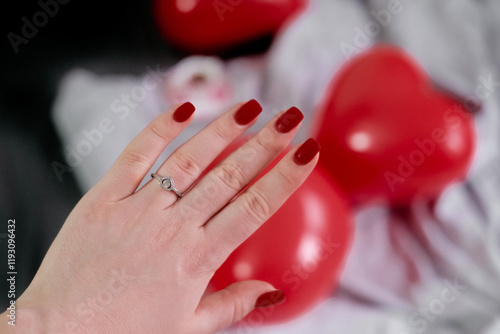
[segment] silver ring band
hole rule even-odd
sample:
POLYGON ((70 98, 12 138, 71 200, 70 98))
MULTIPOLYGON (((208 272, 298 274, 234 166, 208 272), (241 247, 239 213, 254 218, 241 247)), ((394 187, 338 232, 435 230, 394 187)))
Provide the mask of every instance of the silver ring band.
POLYGON ((152 173, 150 177, 155 178, 159 181, 159 185, 164 189, 168 191, 173 191, 180 199, 183 195, 175 188, 173 178, 169 176, 165 177, 162 177, 155 173, 152 173))

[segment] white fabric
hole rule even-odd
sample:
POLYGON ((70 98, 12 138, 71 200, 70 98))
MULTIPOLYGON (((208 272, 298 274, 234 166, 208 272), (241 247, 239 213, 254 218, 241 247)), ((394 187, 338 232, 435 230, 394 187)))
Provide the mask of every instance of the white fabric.
POLYGON ((478 150, 467 182, 449 187, 433 209, 422 203, 414 203, 407 215, 397 214, 384 207, 366 207, 357 211, 354 243, 341 278, 340 287, 332 297, 301 318, 278 326, 227 330, 223 333, 287 334, 318 333, 412 334, 417 333, 448 334, 454 333, 481 334, 500 334, 500 148, 500 2, 496 0, 376 0, 358 1, 336 0, 312 0, 308 10, 279 35, 268 54, 261 57, 235 59, 223 64, 219 60, 199 58, 179 65, 162 78, 157 88, 150 91, 142 102, 122 121, 110 106, 123 92, 129 94, 135 87, 143 85, 143 78, 123 76, 97 76, 81 70, 72 71, 61 84, 58 100, 54 108, 54 121, 66 145, 74 148, 85 138, 80 131, 95 128, 104 117, 110 118, 116 126, 113 132, 105 135, 101 143, 75 167, 74 172, 83 190, 89 189, 104 173, 127 143, 150 121, 173 101, 165 96, 164 87, 178 86, 195 96, 197 89, 212 89, 216 84, 227 90, 220 96, 204 96, 209 101, 204 106, 219 105, 220 110, 198 110, 194 124, 166 150, 164 157, 171 153, 176 146, 201 129, 227 104, 255 97, 264 103, 264 113, 257 126, 261 125, 277 112, 292 105, 300 107, 306 115, 306 122, 296 140, 302 140, 307 136, 313 111, 320 100, 327 84, 340 66, 349 59, 345 46, 350 45, 360 52, 378 40, 395 43, 408 50, 428 72, 435 83, 463 98, 481 102, 483 109, 475 116, 478 135, 478 150), (190 73, 201 72, 209 78, 204 87, 173 81, 172 72, 180 68, 190 73), (390 18, 380 19, 382 30, 366 34, 366 27, 377 21, 374 13, 397 8, 390 18), (490 86, 490 94, 478 96, 477 89, 488 79, 493 82, 490 86))

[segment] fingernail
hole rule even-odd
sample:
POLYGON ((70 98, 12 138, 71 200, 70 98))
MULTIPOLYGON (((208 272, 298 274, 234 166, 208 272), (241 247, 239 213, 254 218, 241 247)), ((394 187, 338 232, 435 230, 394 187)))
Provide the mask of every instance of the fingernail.
POLYGON ((261 113, 262 109, 261 105, 254 99, 252 99, 241 106, 234 116, 236 122, 240 125, 246 125, 256 118, 260 113, 261 113))
POLYGON ((257 300, 255 306, 255 308, 264 308, 281 304, 286 300, 286 297, 284 291, 280 290, 275 290, 262 294, 257 300))
POLYGON ((173 115, 173 119, 177 122, 181 123, 184 122, 189 119, 194 112, 195 108, 192 103, 188 102, 186 102, 177 108, 173 115))
POLYGON ((287 133, 297 126, 302 120, 303 119, 303 115, 299 109, 295 107, 293 107, 289 109, 283 114, 282 114, 280 118, 276 121, 275 126, 276 130, 281 133, 287 133))
POLYGON ((294 160, 297 165, 305 165, 309 163, 316 155, 319 152, 320 148, 319 144, 312 138, 310 138, 299 147, 294 156, 294 160))

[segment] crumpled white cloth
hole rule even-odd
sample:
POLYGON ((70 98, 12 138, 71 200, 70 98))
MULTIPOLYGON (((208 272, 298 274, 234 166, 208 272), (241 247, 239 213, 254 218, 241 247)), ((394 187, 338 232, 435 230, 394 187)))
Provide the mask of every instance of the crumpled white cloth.
POLYGON ((304 316, 291 322, 276 326, 228 329, 223 333, 288 334, 319 333, 410 334, 421 333, 444 334, 500 334, 500 81, 500 2, 496 0, 369 0, 365 1, 313 0, 306 12, 286 28, 277 38, 268 54, 260 57, 234 59, 224 64, 218 59, 196 58, 180 64, 159 77, 158 86, 152 90, 126 114, 113 109, 113 102, 123 94, 138 93, 150 71, 145 69, 143 77, 116 76, 98 76, 82 70, 74 70, 62 81, 52 117, 66 145, 74 149, 87 139, 81 131, 97 128, 105 117, 116 126, 76 164, 73 170, 83 190, 87 190, 99 180, 128 142, 148 123, 176 98, 165 94, 165 87, 187 90, 201 104, 193 125, 167 149, 163 158, 169 155, 175 147, 202 128, 226 106, 240 100, 256 98, 263 102, 264 112, 256 127, 260 126, 280 110, 295 105, 302 109, 307 118, 296 140, 303 140, 307 136, 314 110, 322 97, 328 83, 339 68, 352 54, 346 51, 362 51, 379 40, 400 45, 416 58, 437 85, 449 90, 465 101, 479 102, 483 108, 475 115, 478 137, 478 149, 467 182, 450 186, 433 208, 425 203, 414 202, 407 213, 395 213, 384 207, 364 207, 356 211, 354 242, 341 278, 340 286, 333 296, 304 316), (208 80, 190 80, 197 72, 208 80), (204 95, 205 91, 217 91, 218 86, 222 94, 204 95), (175 71, 189 75, 174 75, 175 71))

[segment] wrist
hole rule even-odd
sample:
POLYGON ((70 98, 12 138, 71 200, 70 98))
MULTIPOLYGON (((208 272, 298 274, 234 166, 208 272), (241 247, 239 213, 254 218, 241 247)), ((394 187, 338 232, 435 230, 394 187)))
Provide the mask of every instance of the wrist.
POLYGON ((85 324, 67 310, 55 304, 39 303, 38 300, 44 300, 40 298, 33 300, 29 298, 19 298, 15 303, 15 309, 7 309, 4 313, 0 315, 0 334, 8 333, 23 334, 65 334, 110 333, 102 328, 103 326, 96 327, 85 324))
POLYGON ((31 333, 36 334, 44 332, 44 325, 41 320, 40 312, 37 310, 29 307, 21 306, 16 300, 15 302, 11 302, 5 312, 0 315, 0 333, 16 333, 25 334, 31 333))
POLYGON ((37 334, 52 333, 50 334, 77 333, 81 332, 68 331, 68 325, 73 323, 67 319, 68 313, 60 309, 55 305, 50 306, 42 302, 44 298, 29 298, 32 296, 25 293, 12 305, 9 306, 5 312, 1 315, 0 326, 0 334, 6 333, 37 334))

